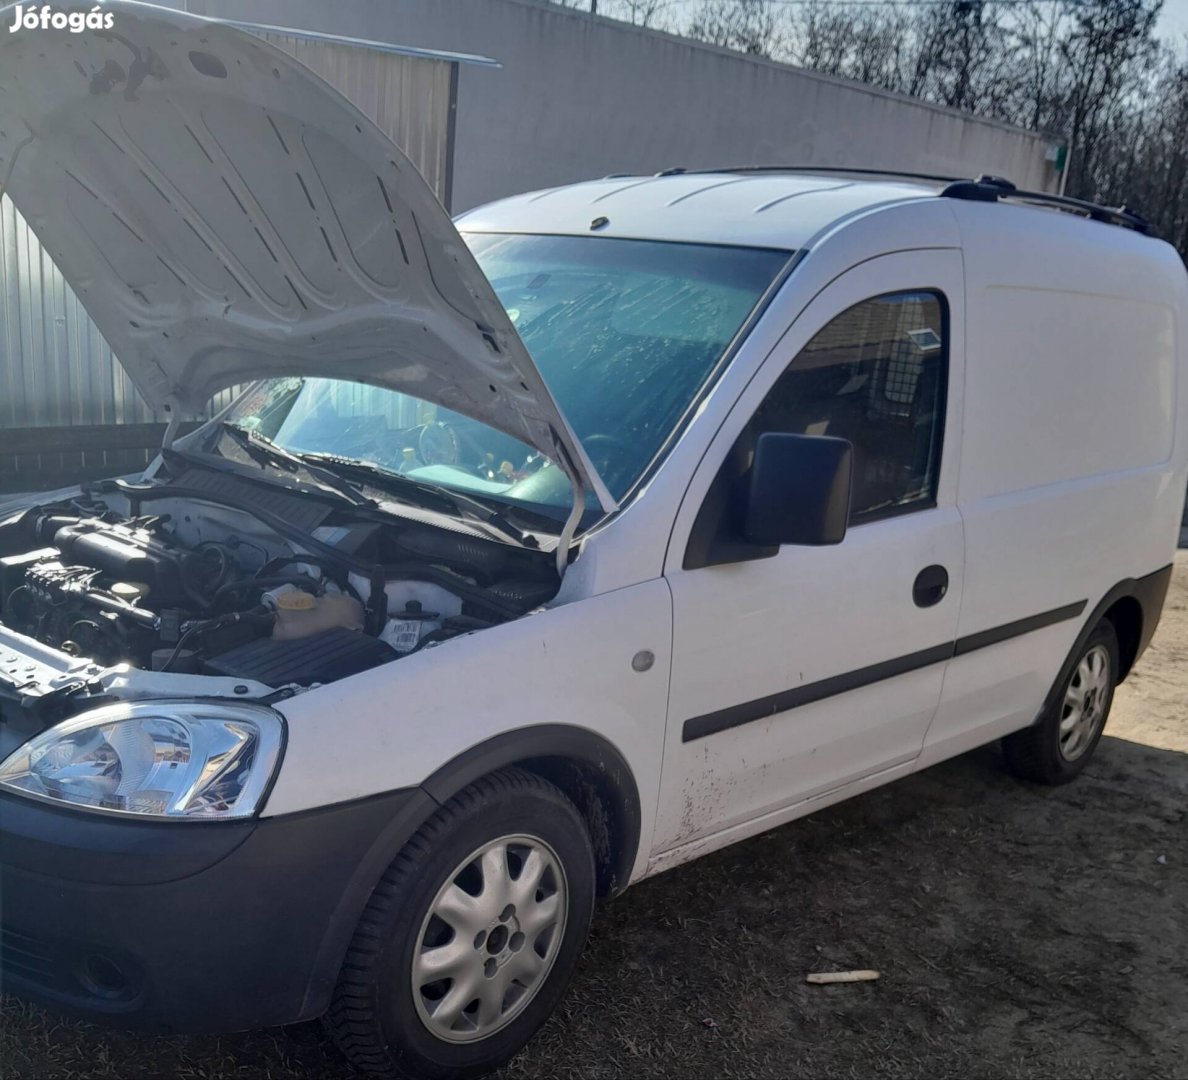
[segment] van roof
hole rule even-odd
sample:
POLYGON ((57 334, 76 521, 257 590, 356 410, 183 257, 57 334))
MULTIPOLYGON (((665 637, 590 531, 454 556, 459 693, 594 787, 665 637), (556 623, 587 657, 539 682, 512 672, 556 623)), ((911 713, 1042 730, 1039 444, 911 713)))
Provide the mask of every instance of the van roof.
POLYGON ((823 228, 840 219, 878 206, 936 197, 937 188, 911 182, 854 180, 838 176, 718 173, 612 177, 533 192, 497 201, 461 216, 457 225, 468 231, 586 234, 605 228, 610 236, 727 244, 794 250, 802 247, 823 228))
POLYGON ((977 201, 1019 200, 1149 232, 1149 227, 1139 216, 1045 193, 1017 192, 1009 182, 994 178, 967 181, 899 174, 871 176, 869 171, 853 172, 776 167, 700 172, 673 170, 651 176, 616 176, 541 190, 496 201, 461 215, 456 222, 462 230, 478 232, 522 232, 577 235, 601 232, 620 237, 725 244, 793 250, 805 247, 823 229, 871 210, 909 203, 932 202, 945 205, 938 196, 977 201))

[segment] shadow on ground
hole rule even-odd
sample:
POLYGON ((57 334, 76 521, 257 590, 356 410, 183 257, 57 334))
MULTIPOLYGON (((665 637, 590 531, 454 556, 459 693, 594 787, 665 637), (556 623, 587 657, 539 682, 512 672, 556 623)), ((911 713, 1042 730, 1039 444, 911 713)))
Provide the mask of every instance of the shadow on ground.
MULTIPOLYGON (((531 1047, 506 1070, 509 1077, 1072 1076, 1183 1077, 1188 1050, 1188 755, 1106 737, 1082 779, 1067 788, 1043 789, 1020 784, 1002 773, 996 749, 979 751, 643 883, 598 912, 582 965, 566 1002, 531 1047), (878 984, 808 987, 805 972, 853 967, 880 969, 878 984)), ((1 1015, 0 1056, 7 1078, 160 1076, 309 1078, 351 1074, 313 1025, 219 1038, 151 1038, 99 1031, 8 1000, 1 1015)))

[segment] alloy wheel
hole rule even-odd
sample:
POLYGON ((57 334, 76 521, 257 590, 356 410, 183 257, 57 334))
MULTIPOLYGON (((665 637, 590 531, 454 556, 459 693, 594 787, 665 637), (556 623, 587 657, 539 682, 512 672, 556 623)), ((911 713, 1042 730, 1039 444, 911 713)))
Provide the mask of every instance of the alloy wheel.
POLYGON ((1104 721, 1112 677, 1110 655, 1103 645, 1096 645, 1083 656, 1073 673, 1064 696, 1059 727, 1059 744, 1061 756, 1067 761, 1074 761, 1081 757, 1093 743, 1104 721))
POLYGON ((412 964, 412 991, 419 1017, 433 1035, 450 1042, 471 1042, 486 1038, 509 1023, 526 1008, 548 977, 563 939, 568 909, 566 874, 555 851, 541 839, 526 835, 503 836, 476 850, 451 873, 437 893, 422 924, 412 964))

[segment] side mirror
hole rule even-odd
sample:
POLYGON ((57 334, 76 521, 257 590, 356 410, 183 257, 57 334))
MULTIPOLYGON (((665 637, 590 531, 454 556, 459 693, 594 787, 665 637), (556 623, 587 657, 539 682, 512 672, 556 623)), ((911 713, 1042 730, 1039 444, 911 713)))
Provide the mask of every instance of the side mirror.
POLYGON ((845 536, 849 516, 853 451, 849 441, 837 438, 768 432, 758 436, 746 496, 743 525, 744 539, 752 544, 769 546, 790 544, 815 546, 839 544, 845 536))

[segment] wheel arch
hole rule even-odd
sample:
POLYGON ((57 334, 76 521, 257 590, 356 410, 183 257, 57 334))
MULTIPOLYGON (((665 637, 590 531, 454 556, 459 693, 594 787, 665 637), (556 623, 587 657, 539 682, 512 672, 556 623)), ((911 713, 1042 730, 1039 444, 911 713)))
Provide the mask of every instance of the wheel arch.
POLYGON ((638 852, 642 827, 640 798, 634 775, 620 751, 604 737, 587 729, 561 724, 547 724, 508 731, 472 746, 433 773, 420 787, 440 805, 478 779, 501 768, 515 766, 534 773, 555 784, 574 802, 585 820, 594 852, 599 896, 614 896, 626 889, 638 852))
POLYGON ((1144 612, 1140 602, 1132 593, 1121 597, 1112 603, 1102 616, 1113 624, 1118 639, 1120 667, 1119 674, 1119 683, 1126 678, 1137 659, 1144 626, 1144 612))
POLYGON ((1086 619, 1037 716, 1037 722, 1054 703, 1094 628, 1105 618, 1110 618, 1118 635, 1122 661, 1118 682, 1123 681, 1149 644, 1159 620, 1172 575, 1173 563, 1141 578, 1129 578, 1119 582, 1105 594, 1086 619))

